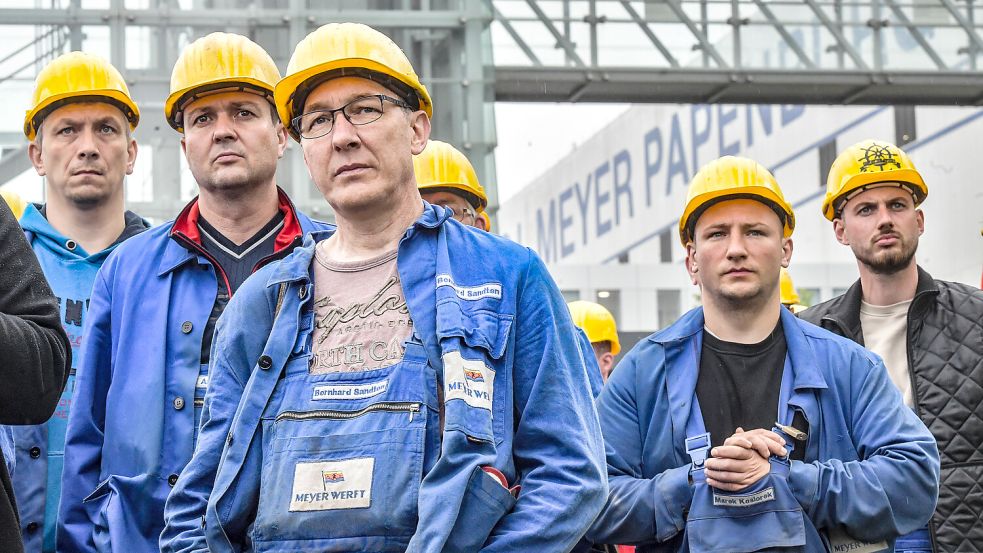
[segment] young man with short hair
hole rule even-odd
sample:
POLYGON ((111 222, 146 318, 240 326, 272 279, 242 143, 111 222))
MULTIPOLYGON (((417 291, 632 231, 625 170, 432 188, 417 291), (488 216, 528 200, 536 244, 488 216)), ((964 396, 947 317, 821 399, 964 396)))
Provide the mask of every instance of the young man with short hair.
POLYGON ((774 177, 754 160, 727 156, 705 165, 692 179, 678 230, 687 251, 686 268, 693 282, 701 287, 703 306, 690 311, 672 325, 642 341, 621 361, 598 399, 611 491, 607 505, 586 536, 593 542, 637 544, 640 551, 756 551, 761 549, 806 551, 889 550, 893 539, 924 524, 932 512, 937 492, 939 464, 934 439, 922 423, 903 405, 879 358, 859 346, 796 318, 780 304, 779 273, 790 262, 795 218, 774 177))
POLYGON ((893 384, 900 390, 905 402, 931 430, 938 443, 941 460, 941 485, 937 509, 928 526, 898 540, 898 551, 939 553, 961 551, 983 544, 983 491, 969 482, 983 482, 983 339, 983 291, 967 285, 936 279, 915 263, 919 237, 925 230, 925 216, 919 207, 928 195, 928 187, 908 155, 895 144, 867 139, 844 150, 831 167, 822 209, 840 243, 850 247, 856 259, 860 278, 845 294, 802 312, 802 318, 865 346, 883 358, 893 384))

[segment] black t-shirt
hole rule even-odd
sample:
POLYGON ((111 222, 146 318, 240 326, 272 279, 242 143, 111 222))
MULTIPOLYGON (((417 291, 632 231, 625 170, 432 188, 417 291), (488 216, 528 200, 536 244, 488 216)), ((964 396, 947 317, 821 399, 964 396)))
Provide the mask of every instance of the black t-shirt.
POLYGON ((780 321, 772 333, 761 342, 754 344, 745 344, 722 341, 704 330, 699 372, 696 390, 706 429, 710 433, 712 446, 719 446, 734 433, 737 427, 749 430, 760 428, 771 430, 777 418, 780 389, 787 349, 783 328, 780 321))
POLYGON ((238 288, 255 270, 262 261, 274 254, 277 235, 284 225, 284 213, 279 211, 261 230, 238 246, 223 235, 203 218, 199 216, 198 223, 202 246, 218 262, 218 289, 215 302, 204 331, 202 343, 201 362, 208 364, 215 324, 228 302, 231 296, 238 288), (221 273, 226 275, 231 291, 226 285, 221 273))

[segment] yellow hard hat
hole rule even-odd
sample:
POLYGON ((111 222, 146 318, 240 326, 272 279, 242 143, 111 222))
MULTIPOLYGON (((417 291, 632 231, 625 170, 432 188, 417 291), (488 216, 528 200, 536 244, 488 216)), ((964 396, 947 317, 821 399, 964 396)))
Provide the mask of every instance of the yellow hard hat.
POLYGON ((827 180, 827 188, 822 207, 823 215, 831 221, 836 217, 844 202, 873 184, 894 182, 901 183, 913 194, 916 207, 927 197, 928 191, 927 186, 908 155, 895 145, 887 142, 868 139, 850 146, 840 154, 832 164, 827 180))
POLYGON ((490 215, 486 211, 482 209, 482 210, 478 211, 478 217, 484 220, 485 226, 485 230, 488 232, 492 232, 491 221, 490 215))
POLYGON ((129 122, 131 130, 136 128, 140 118, 139 110, 129 93, 128 88, 121 74, 108 60, 98 56, 82 52, 69 52, 58 57, 47 64, 37 75, 32 100, 32 108, 26 111, 23 129, 28 140, 34 140, 38 129, 47 115, 52 111, 66 104, 76 102, 105 102, 119 108, 129 122))
POLYGON ((773 175, 764 167, 755 161, 747 158, 731 156, 724 156, 705 165, 694 176, 689 185, 686 204, 682 216, 679 221, 679 235, 684 246, 692 239, 690 227, 706 208, 723 199, 752 198, 765 203, 784 214, 784 237, 790 237, 795 227, 794 213, 791 206, 786 200, 773 175))
POLYGON ((7 204, 17 220, 19 220, 23 214, 27 206, 27 204, 20 195, 15 192, 7 190, 0 190, 0 195, 7 204))
POLYGON ((421 191, 433 191, 447 189, 457 192, 463 192, 464 197, 475 209, 480 211, 487 207, 488 199, 484 189, 479 182, 475 171, 472 165, 465 155, 448 143, 436 140, 430 140, 423 151, 413 159, 415 173, 418 186, 421 191))
POLYGON ((801 299, 797 292, 787 268, 781 268, 780 275, 780 295, 782 304, 788 305, 801 304, 801 299))
POLYGON ((259 45, 242 35, 220 32, 214 32, 193 42, 184 48, 173 69, 170 82, 170 93, 164 104, 165 117, 170 125, 179 132, 183 132, 183 108, 202 93, 219 90, 233 89, 253 91, 262 94, 272 103, 274 87, 281 77, 279 71, 270 55, 259 45))
POLYGON ((582 301, 575 301, 568 304, 574 324, 584 330, 591 343, 609 341, 611 345, 611 353, 617 356, 621 348, 613 315, 603 306, 594 302, 582 301))
POLYGON ((289 62, 286 76, 275 86, 275 101, 280 117, 295 140, 301 140, 289 121, 300 114, 307 95, 315 86, 327 78, 346 76, 358 76, 375 80, 399 93, 416 98, 407 98, 412 107, 415 103, 432 118, 432 100, 403 51, 387 36, 366 25, 355 23, 329 23, 313 31, 297 45, 289 62))

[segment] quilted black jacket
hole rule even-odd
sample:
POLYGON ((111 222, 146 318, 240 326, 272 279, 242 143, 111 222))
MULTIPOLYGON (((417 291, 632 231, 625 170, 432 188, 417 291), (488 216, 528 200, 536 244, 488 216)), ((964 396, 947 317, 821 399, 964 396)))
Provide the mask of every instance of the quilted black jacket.
MULTIPOLYGON (((929 526, 935 552, 983 553, 983 291, 966 285, 933 279, 928 273, 919 267, 916 294, 909 309, 907 331, 907 349, 915 411, 937 439, 941 458, 941 478, 939 502, 929 526)), ((860 344, 864 343, 859 314, 862 292, 859 279, 845 294, 804 311, 800 317, 860 344)))

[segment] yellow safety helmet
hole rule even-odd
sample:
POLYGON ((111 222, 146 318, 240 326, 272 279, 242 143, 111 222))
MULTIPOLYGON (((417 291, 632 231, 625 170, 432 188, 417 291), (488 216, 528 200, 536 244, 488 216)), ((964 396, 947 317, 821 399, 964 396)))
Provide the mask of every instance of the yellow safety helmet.
POLYGON ((790 237, 794 229, 795 219, 791 205, 787 202, 775 178, 766 168, 755 161, 747 158, 731 156, 724 156, 705 165, 694 176, 689 185, 686 204, 682 216, 679 221, 679 235, 684 246, 692 240, 691 232, 696 220, 710 206, 724 199, 750 198, 762 201, 780 213, 781 218, 784 222, 784 237, 790 237))
POLYGON ((196 40, 184 48, 173 69, 170 82, 170 93, 164 104, 165 117, 170 125, 179 132, 183 132, 183 107, 203 93, 229 89, 261 93, 272 103, 274 87, 281 77, 279 71, 270 55, 260 46, 245 36, 231 33, 215 32, 196 40))
POLYGON ((313 31, 297 45, 289 62, 286 76, 275 86, 275 101, 280 117, 295 140, 299 141, 300 137, 292 127, 291 120, 300 114, 307 95, 318 84, 329 78, 345 76, 357 76, 372 79, 402 95, 413 106, 423 110, 432 118, 432 102, 429 93, 418 77, 406 55, 389 37, 366 25, 355 23, 329 23, 313 31))
POLYGON ((862 191, 875 184, 895 182, 900 183, 912 193, 916 207, 927 197, 928 191, 927 186, 908 155, 895 145, 887 142, 868 139, 850 146, 840 154, 832 164, 827 180, 827 188, 822 207, 823 214, 830 221, 834 220, 845 202, 862 191))
POLYGON ((490 215, 486 211, 482 209, 482 210, 478 211, 478 217, 484 221, 485 225, 485 230, 488 232, 492 232, 491 221, 490 215))
POLYGON ((5 201, 17 220, 21 218, 27 206, 27 202, 18 194, 15 192, 3 189, 5 190, 0 190, 0 196, 5 201))
POLYGON ((33 141, 45 117, 54 110, 69 103, 78 102, 101 102, 108 103, 120 109, 128 121, 132 130, 136 128, 140 118, 139 110, 129 93, 128 88, 120 72, 107 60, 98 56, 82 52, 69 52, 58 57, 47 64, 37 75, 32 100, 33 107, 26 112, 23 129, 28 139, 33 141))
POLYGON ((800 304, 801 300, 794 285, 791 277, 787 269, 783 267, 780 272, 780 291, 781 303, 785 305, 791 305, 800 304))
POLYGON ((587 301, 575 301, 568 304, 574 324, 584 330, 591 343, 609 341, 611 345, 611 353, 617 356, 621 349, 614 318, 612 314, 606 308, 599 304, 587 301))
POLYGON ((487 207, 488 199, 484 189, 478 180, 477 175, 472 165, 465 155, 448 143, 436 140, 430 140, 423 151, 413 159, 415 173, 418 186, 421 191, 436 191, 445 189, 462 195, 476 210, 481 211, 487 207))

